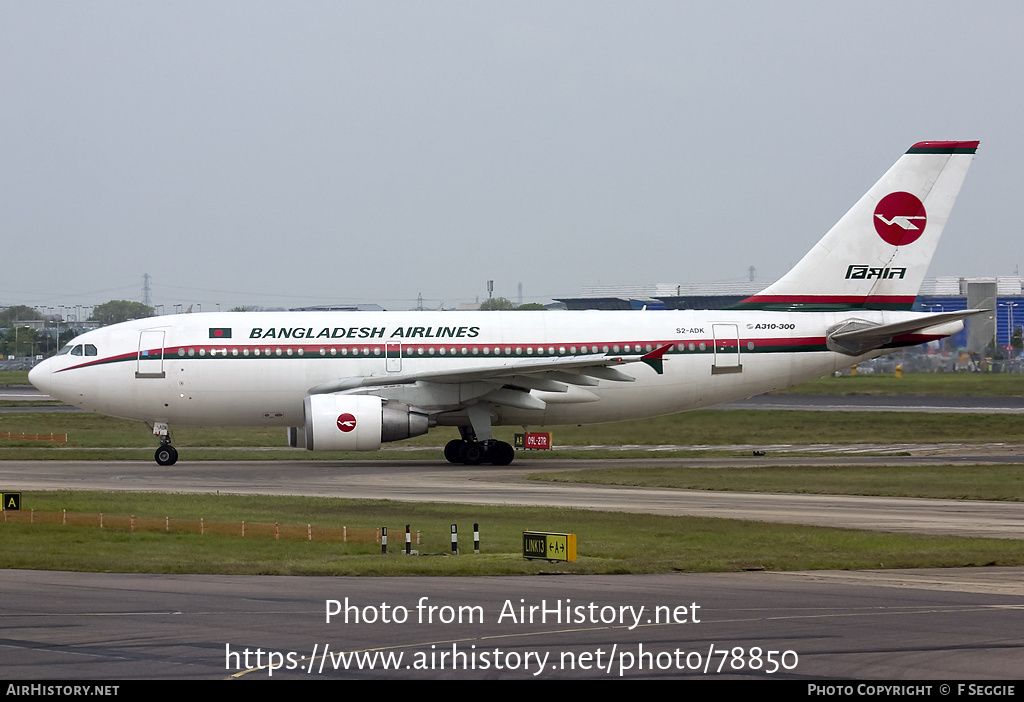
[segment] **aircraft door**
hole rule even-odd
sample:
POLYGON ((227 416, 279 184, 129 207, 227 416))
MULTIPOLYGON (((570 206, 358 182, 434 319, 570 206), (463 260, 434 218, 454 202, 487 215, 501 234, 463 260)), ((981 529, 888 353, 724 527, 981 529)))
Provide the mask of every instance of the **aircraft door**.
POLYGON ((142 330, 140 334, 137 365, 136 378, 165 378, 164 361, 164 342, 165 332, 161 330, 142 330))
POLYGON ((712 324, 714 340, 714 359, 712 367, 712 374, 742 373, 742 366, 740 358, 740 350, 737 325, 728 323, 712 324))
POLYGON ((386 372, 401 372, 402 368, 402 347, 401 343, 387 343, 385 351, 386 355, 386 372))

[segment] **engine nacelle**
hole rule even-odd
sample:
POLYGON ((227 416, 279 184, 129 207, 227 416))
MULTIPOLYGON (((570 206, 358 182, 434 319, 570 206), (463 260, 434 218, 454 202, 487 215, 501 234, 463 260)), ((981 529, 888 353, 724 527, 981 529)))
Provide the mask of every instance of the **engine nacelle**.
POLYGON ((305 423, 303 428, 288 428, 289 445, 319 451, 339 450, 352 451, 371 451, 379 449, 382 443, 399 440, 424 434, 428 431, 430 425, 428 416, 414 411, 406 405, 397 403, 387 403, 380 397, 369 395, 345 395, 320 394, 308 396, 304 399, 304 413, 305 423))

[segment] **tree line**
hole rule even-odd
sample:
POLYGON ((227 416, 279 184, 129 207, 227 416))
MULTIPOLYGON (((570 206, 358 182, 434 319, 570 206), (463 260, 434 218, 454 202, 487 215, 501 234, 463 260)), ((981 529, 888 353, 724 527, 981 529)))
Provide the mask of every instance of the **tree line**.
MULTIPOLYGON (((77 329, 63 320, 44 315, 34 308, 17 304, 0 311, 0 355, 22 357, 41 355, 51 355, 76 335, 77 329), (36 329, 24 323, 40 321, 46 321, 45 329, 36 329)), ((87 321, 102 326, 155 315, 155 309, 142 303, 123 300, 113 300, 93 307, 93 312, 87 321)))

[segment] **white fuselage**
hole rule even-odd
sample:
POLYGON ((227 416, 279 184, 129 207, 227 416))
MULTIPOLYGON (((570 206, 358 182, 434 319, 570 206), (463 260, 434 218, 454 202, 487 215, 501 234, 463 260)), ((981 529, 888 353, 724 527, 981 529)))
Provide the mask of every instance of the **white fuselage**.
MULTIPOLYGON (((58 399, 102 414, 173 425, 300 426, 303 422, 303 401, 311 387, 341 379, 375 377, 385 384, 389 376, 593 354, 634 355, 647 353, 669 344, 661 375, 642 361, 616 366, 636 381, 595 380, 591 387, 570 387, 568 392, 530 391, 547 404, 544 410, 497 406, 495 424, 540 425, 599 423, 669 414, 759 394, 824 375, 884 351, 853 357, 826 349, 826 330, 851 316, 878 324, 914 317, 912 312, 785 312, 717 311, 455 312, 333 312, 203 313, 141 319, 89 332, 71 342, 72 348, 92 346, 90 352, 65 353, 43 361, 32 371, 31 382, 58 399)), ((440 424, 458 423, 439 414, 440 424)))

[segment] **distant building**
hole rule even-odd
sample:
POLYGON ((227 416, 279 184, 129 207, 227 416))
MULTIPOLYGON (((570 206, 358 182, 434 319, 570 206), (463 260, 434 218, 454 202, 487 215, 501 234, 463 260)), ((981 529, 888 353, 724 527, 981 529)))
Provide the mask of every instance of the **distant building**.
POLYGON ((745 281, 743 282, 631 285, 613 286, 588 286, 583 288, 581 297, 556 299, 571 310, 598 309, 612 310, 671 309, 723 309, 763 290, 768 284, 745 281))
POLYGON ((968 309, 980 309, 991 310, 991 314, 980 314, 966 320, 966 329, 954 337, 958 346, 972 350, 983 350, 994 340, 1002 346, 1009 346, 1014 329, 1024 325, 1024 291, 1021 277, 1009 276, 978 278, 943 276, 924 280, 915 304, 915 310, 940 312, 968 309))

